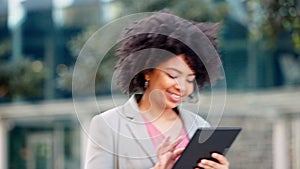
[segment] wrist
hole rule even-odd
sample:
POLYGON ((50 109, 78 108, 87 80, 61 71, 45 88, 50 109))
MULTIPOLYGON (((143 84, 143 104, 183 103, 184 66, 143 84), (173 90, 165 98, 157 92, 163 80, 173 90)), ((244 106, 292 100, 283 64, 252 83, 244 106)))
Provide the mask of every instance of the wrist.
POLYGON ((150 169, 160 169, 161 167, 160 163, 158 163, 160 162, 156 163, 154 167, 150 169))

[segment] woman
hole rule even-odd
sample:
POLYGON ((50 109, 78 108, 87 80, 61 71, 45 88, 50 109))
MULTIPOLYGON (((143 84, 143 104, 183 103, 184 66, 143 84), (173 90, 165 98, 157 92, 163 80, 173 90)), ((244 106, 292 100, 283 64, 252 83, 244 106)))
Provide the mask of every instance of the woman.
MULTIPOLYGON (((98 168, 105 169, 147 169, 151 168, 156 169, 171 169, 182 152, 188 143, 190 139, 198 127, 208 127, 209 125, 205 120, 196 114, 180 108, 181 101, 194 98, 196 89, 200 89, 206 84, 212 84, 219 78, 221 78, 218 70, 220 63, 219 59, 215 51, 211 52, 206 51, 212 49, 206 46, 212 46, 213 50, 217 50, 216 32, 217 34, 218 24, 204 23, 195 23, 180 19, 174 15, 163 12, 159 12, 134 24, 125 30, 122 37, 120 46, 117 53, 120 58, 115 67, 117 75, 117 84, 124 92, 132 95, 125 104, 102 113, 94 117, 91 123, 90 136, 85 164, 85 169, 94 169, 98 168), (191 44, 199 49, 206 58, 205 64, 199 57, 187 44, 191 44), (196 38, 197 31, 204 35, 201 39, 196 38), (212 69, 210 76, 206 68, 208 65, 212 69), (198 28, 193 30, 191 26, 198 28)), ((208 160, 195 161, 195 166, 201 167, 205 169, 225 169, 229 168, 229 161, 222 155, 215 153, 211 156, 219 161, 219 163, 208 160)))

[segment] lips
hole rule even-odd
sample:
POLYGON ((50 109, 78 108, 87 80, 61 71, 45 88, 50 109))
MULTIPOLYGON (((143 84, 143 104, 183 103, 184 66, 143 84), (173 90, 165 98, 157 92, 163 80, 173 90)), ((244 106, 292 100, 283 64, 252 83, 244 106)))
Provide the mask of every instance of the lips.
POLYGON ((177 94, 170 92, 168 92, 170 100, 173 102, 180 102, 181 98, 181 96, 177 94))

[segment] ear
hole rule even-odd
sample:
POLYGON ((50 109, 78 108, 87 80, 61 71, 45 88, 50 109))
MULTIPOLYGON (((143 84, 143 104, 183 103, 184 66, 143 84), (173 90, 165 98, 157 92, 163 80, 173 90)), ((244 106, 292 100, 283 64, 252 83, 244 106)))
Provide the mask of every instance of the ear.
POLYGON ((147 82, 148 81, 151 79, 151 70, 144 70, 143 72, 144 78, 147 82))
POLYGON ((148 81, 150 80, 150 77, 149 73, 145 73, 144 76, 145 80, 148 81))

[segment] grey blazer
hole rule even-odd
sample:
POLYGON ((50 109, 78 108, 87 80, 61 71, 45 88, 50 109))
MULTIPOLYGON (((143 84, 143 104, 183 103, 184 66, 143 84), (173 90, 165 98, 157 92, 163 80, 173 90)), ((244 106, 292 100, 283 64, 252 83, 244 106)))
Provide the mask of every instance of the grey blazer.
MULTIPOLYGON (((142 117, 140 113, 134 96, 132 96, 124 105, 117 107, 95 116, 91 122, 85 162, 85 169, 149 169, 153 167, 157 161, 155 149, 149 136, 145 125, 144 125, 142 117)), ((207 127, 210 125, 202 118, 196 114, 179 108, 179 114, 182 119, 186 131, 190 139, 198 127, 207 127)))

